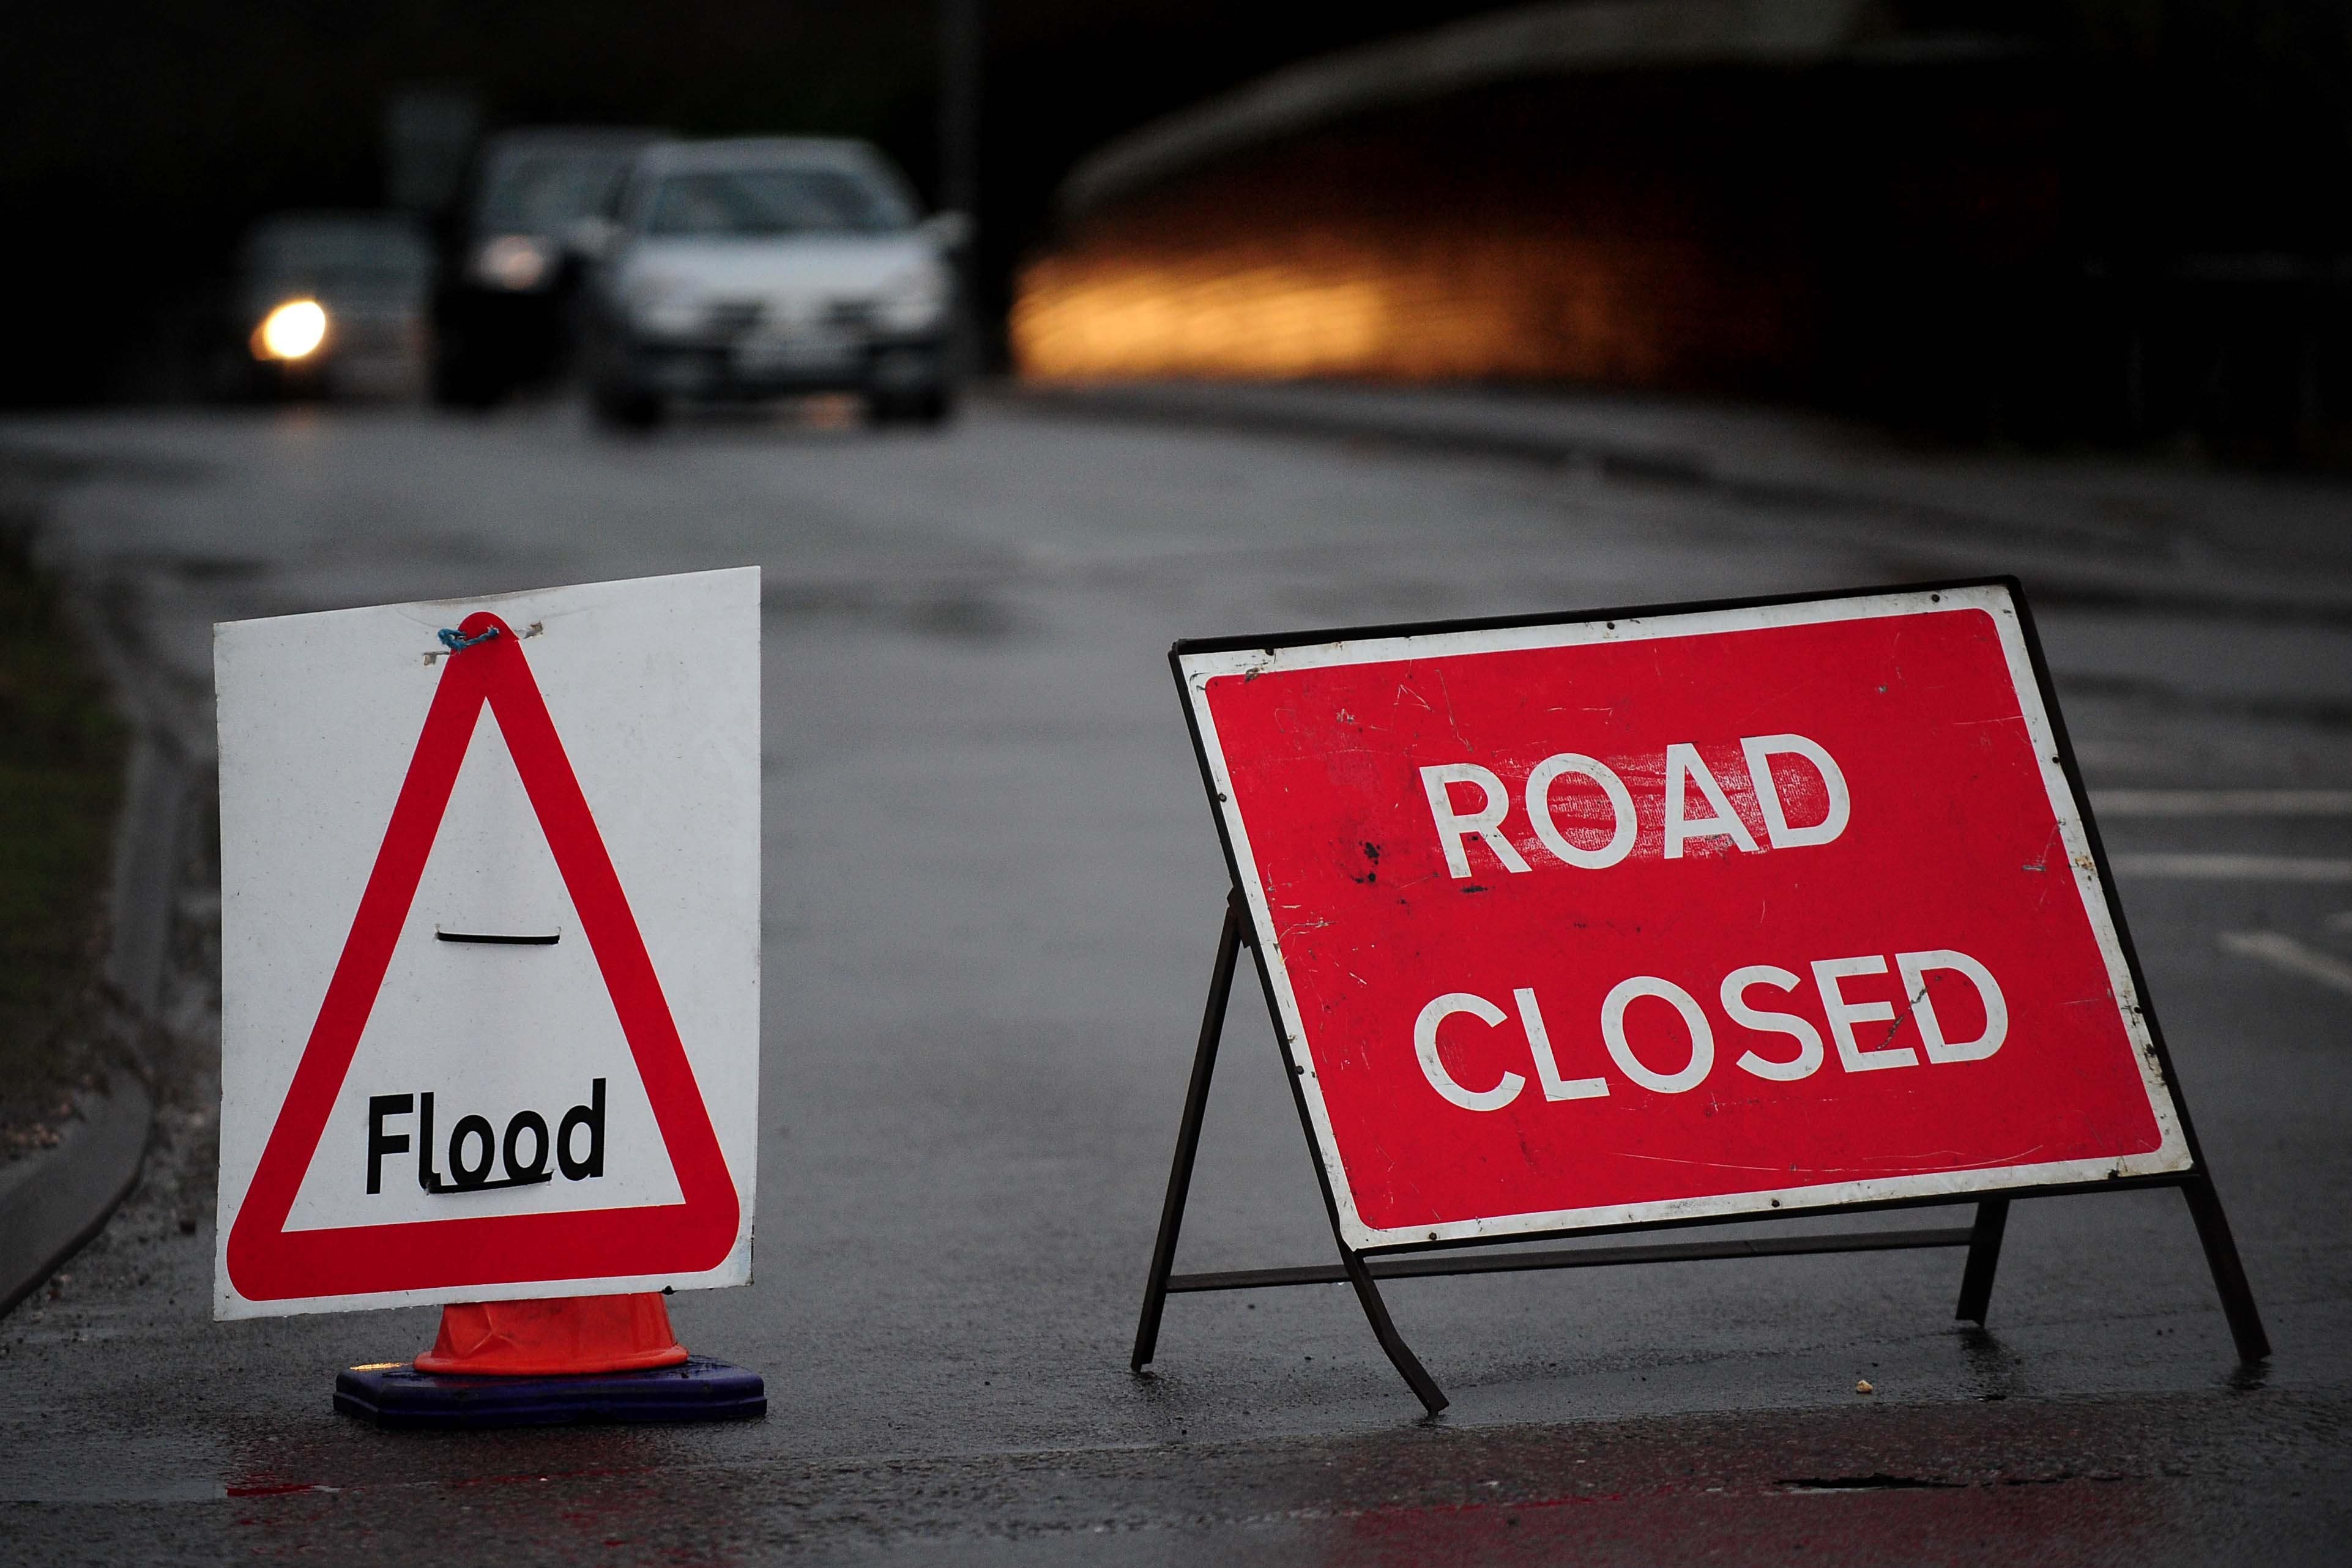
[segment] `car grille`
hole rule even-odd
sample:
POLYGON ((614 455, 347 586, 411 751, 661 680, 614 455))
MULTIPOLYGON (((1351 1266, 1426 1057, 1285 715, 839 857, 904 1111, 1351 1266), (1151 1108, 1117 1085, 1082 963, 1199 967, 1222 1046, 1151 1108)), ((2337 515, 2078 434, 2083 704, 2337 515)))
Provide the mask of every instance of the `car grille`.
POLYGON ((757 327, 764 312, 764 303, 757 300, 716 302, 709 307, 706 318, 707 329, 715 335, 731 337, 743 335, 757 327))

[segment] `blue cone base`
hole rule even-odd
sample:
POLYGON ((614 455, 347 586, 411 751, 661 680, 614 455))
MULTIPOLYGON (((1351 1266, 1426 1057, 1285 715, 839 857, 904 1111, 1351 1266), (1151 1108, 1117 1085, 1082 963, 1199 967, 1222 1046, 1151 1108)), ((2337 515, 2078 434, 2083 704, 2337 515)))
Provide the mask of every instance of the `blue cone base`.
POLYGON ((763 1381, 758 1374, 709 1358, 694 1355, 679 1365, 654 1370, 552 1376, 473 1376, 423 1374, 405 1364, 388 1368, 354 1368, 337 1375, 334 1408, 386 1428, 478 1428, 589 1423, 670 1423, 757 1418, 767 1412, 763 1381))

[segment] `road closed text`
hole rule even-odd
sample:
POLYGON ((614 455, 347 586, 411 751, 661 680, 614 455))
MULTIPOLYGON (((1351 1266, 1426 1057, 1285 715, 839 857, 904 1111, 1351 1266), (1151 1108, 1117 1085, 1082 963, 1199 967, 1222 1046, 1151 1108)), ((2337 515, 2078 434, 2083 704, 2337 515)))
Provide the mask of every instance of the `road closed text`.
MULTIPOLYGON (((1607 869, 1635 852, 1642 816, 1620 768, 1588 755, 1565 751, 1545 757, 1529 770, 1517 798, 1495 771, 1474 762, 1423 766, 1419 775, 1449 873, 1459 881, 1474 874, 1466 845, 1475 838, 1510 873, 1535 870, 1507 831, 1512 806, 1518 804, 1537 841, 1562 864, 1587 870, 1607 869), (1580 787, 1571 819, 1587 842, 1572 838, 1560 822, 1558 789, 1580 787), (1605 805, 1606 832, 1595 833, 1586 823, 1593 805, 1605 805)), ((1666 860, 1681 860, 1694 844, 1717 840, 1747 853, 1828 844, 1842 837, 1851 820, 1851 799, 1844 773, 1825 747, 1801 735, 1747 736, 1739 740, 1745 777, 1766 834, 1760 843, 1696 744, 1670 743, 1654 768, 1644 760, 1640 777, 1654 777, 1662 782, 1660 855, 1666 860), (1696 789, 1705 808, 1695 815, 1689 798, 1696 789)))
POLYGON ((1849 1074, 1923 1065, 1969 1062, 1990 1058, 2002 1047, 2010 1026, 2007 1003, 1991 972, 1975 958, 1951 949, 1894 954, 1893 973, 1883 956, 1868 955, 1812 961, 1807 977, 1770 964, 1733 968, 1712 989, 1712 1000, 1735 1031, 1718 1038, 1714 1018, 1692 991, 1668 978, 1635 975, 1614 985, 1599 1008, 1596 1036, 1555 1040, 1534 988, 1512 990, 1512 1013, 1475 992, 1452 991, 1428 1001, 1414 1019, 1412 1045, 1423 1073, 1436 1094, 1463 1110, 1491 1113, 1514 1103, 1527 1086, 1528 1075, 1509 1069, 1482 1085, 1464 1082, 1441 1049, 1467 1026, 1448 1021, 1461 1016, 1498 1030, 1516 1014, 1526 1055, 1548 1102, 1603 1098, 1612 1092, 1609 1075, 1567 1076, 1604 1055, 1626 1082, 1654 1093, 1677 1094, 1696 1089, 1717 1069, 1718 1054, 1738 1050, 1728 1064, 1759 1079, 1788 1083, 1810 1078, 1825 1065, 1832 1046, 1840 1067, 1849 1074), (1953 1039, 1932 995, 1930 977, 1941 971, 1973 990, 1979 1019, 1971 1037, 1953 1039), (1811 1018, 1788 1007, 1801 992, 1816 998, 1831 1045, 1811 1018), (1916 1029, 1920 1049, 1893 1043, 1899 1030, 1898 1000, 1916 1029), (1871 993, 1867 982, 1879 976, 1900 984, 1900 998, 1871 993))
MULTIPOLYGON (((1603 871, 1633 854, 1643 818, 1624 774, 1657 780, 1658 859, 1681 860, 1695 843, 1750 854, 1832 844, 1852 823, 1853 803, 1844 771, 1825 747, 1802 735, 1783 733, 1739 737, 1742 782, 1764 832, 1760 841, 1696 743, 1669 743, 1655 766, 1646 758, 1619 767, 1568 750, 1543 757, 1514 791, 1495 770, 1473 762, 1434 764, 1418 769, 1440 848, 1453 879, 1474 874, 1467 845, 1475 840, 1509 873, 1536 870, 1508 831, 1513 805, 1518 806, 1536 841, 1562 865, 1603 871), (1581 786, 1569 809, 1577 837, 1562 827, 1560 789, 1581 786)), ((1899 1022, 1895 1000, 1846 990, 1847 984, 1890 974, 1886 957, 1870 955, 1811 961, 1809 977, 1765 963, 1732 968, 1711 991, 1721 1017, 1748 1040, 1729 1064, 1759 1079, 1789 1083, 1810 1078, 1829 1060, 1822 1030, 1786 1003, 1801 988, 1813 993, 1841 1069, 1853 1073, 1922 1065, 1990 1058, 2007 1038, 2008 1007, 1991 971, 1969 954, 1943 949, 1895 954, 1893 969, 1921 1047, 1892 1044, 1899 1022), (1972 1039, 1952 1040, 1930 997, 1927 976, 1939 970, 1973 987, 1982 1023, 1972 1039)), ((1624 1080, 1656 1093, 1685 1093, 1707 1080, 1717 1063, 1715 1019, 1691 990, 1671 979, 1640 974, 1616 984, 1598 1009, 1597 1041, 1624 1080), (1641 1004, 1653 1023, 1645 1055, 1628 1022, 1641 1004)), ((1413 1023, 1413 1051, 1432 1089, 1458 1108, 1488 1113, 1515 1103, 1528 1080, 1509 1070, 1484 1088, 1464 1083, 1444 1062, 1440 1028, 1459 1015, 1498 1029, 1512 1016, 1495 1001, 1471 991, 1452 991, 1423 1006, 1413 1023)), ((1608 1075, 1565 1076, 1535 989, 1517 987, 1511 998, 1529 1062, 1549 1102, 1601 1098, 1611 1092, 1608 1075)))

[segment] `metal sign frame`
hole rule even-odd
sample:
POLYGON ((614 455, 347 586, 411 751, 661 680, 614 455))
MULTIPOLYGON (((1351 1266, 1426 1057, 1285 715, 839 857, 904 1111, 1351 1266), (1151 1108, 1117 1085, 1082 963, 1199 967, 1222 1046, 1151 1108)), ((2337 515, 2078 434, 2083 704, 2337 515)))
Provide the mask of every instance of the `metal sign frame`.
POLYGON ((1384 1352, 1432 1416, 1445 1407, 1446 1397, 1397 1332, 1379 1291, 1380 1280, 1746 1257, 1953 1247, 1968 1249, 1956 1318, 1984 1322, 2011 1199, 2172 1186, 2183 1191, 2242 1362, 2260 1362, 2271 1350, 2151 1000, 2027 601, 2015 577, 1999 576, 1865 589, 1522 616, 1455 620, 1177 642, 1169 653, 1198 764, 1213 808, 1231 883, 1130 1364, 1139 1374, 1152 1361, 1168 1294, 1344 1282, 1351 1285, 1384 1352), (2031 1180, 1969 1189, 1853 1199, 1675 1218, 1514 1228, 1509 1233, 1392 1241, 1372 1237, 1336 1194, 1326 1157, 1337 1157, 1306 1091, 1307 1067, 1293 1050, 1274 967, 1251 916, 1244 862, 1237 850, 1214 758, 1186 679, 1187 658, 1451 633, 1511 631, 1840 603, 1882 597, 1990 590, 2004 592, 2012 607, 2059 769, 2095 872, 2108 929, 2139 1006, 2139 1016, 2187 1161, 2180 1168, 2092 1179, 2031 1180), (1241 947, 1252 950, 1340 1262, 1329 1265, 1179 1274, 1172 1269, 1205 1107, 1241 947), (1465 1251, 1517 1242, 1954 1204, 1974 1201, 1974 1223, 1964 1227, 1546 1250, 1465 1251))

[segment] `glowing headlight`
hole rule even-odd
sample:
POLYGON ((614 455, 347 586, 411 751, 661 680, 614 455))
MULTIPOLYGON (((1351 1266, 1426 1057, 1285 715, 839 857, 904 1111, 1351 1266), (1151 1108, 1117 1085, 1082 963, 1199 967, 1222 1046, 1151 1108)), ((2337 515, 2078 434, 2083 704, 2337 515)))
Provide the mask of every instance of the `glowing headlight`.
POLYGON ((319 349, 327 332, 328 316, 317 301, 306 298, 289 301, 273 308, 253 333, 250 345, 256 359, 288 361, 302 360, 319 349))
POLYGON ((492 286, 519 292, 535 289, 549 278, 553 257, 548 243, 529 235, 508 235, 491 239, 478 251, 473 267, 478 279, 492 286))
POLYGON ((900 276, 883 287, 876 300, 877 321, 886 329, 896 331, 919 330, 934 325, 944 312, 948 302, 948 279, 943 268, 926 265, 900 276))

